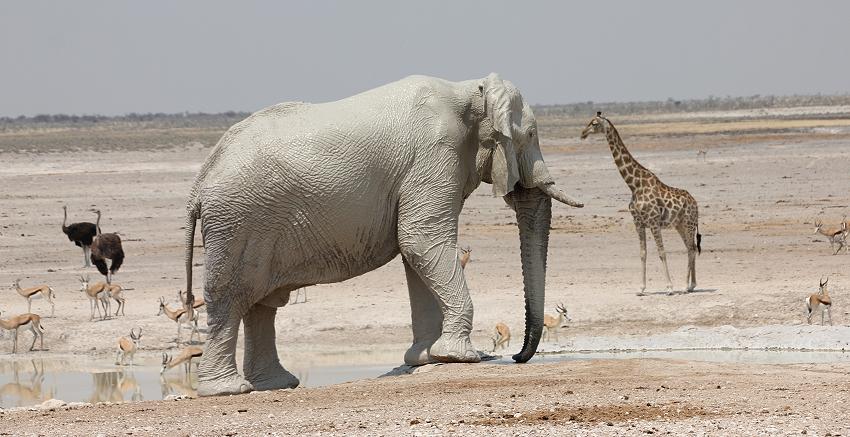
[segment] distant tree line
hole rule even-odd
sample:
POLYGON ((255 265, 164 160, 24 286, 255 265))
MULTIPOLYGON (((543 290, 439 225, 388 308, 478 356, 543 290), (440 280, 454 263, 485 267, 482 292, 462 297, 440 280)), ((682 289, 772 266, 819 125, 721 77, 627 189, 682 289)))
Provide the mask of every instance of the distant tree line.
POLYGON ((788 107, 850 105, 850 94, 836 95, 818 95, 793 95, 787 96, 757 95, 738 97, 718 97, 712 96, 702 99, 677 100, 672 98, 662 101, 622 102, 605 102, 601 103, 591 101, 567 104, 547 105, 534 105, 533 109, 536 115, 565 116, 579 116, 591 114, 595 111, 612 112, 620 114, 642 114, 688 112, 718 110, 735 110, 788 107))
MULTIPOLYGON (((565 104, 547 105, 533 105, 534 113, 539 116, 583 116, 597 111, 614 112, 620 114, 638 114, 687 112, 717 110, 734 110, 783 107, 850 105, 850 94, 836 95, 818 95, 793 95, 787 96, 757 95, 738 97, 720 97, 710 96, 704 99, 677 100, 672 98, 662 101, 618 102, 595 102, 591 101, 565 104)), ((33 116, 0 117, 0 129, 25 127, 29 125, 88 126, 99 124, 148 124, 159 127, 228 126, 249 116, 248 112, 227 111, 220 113, 187 112, 179 113, 131 113, 119 116, 50 114, 41 114, 33 116)))
POLYGON ((133 113, 117 116, 91 115, 47 114, 39 114, 34 116, 0 117, 0 127, 23 127, 30 125, 89 126, 99 124, 140 124, 149 123, 164 127, 172 126, 179 127, 193 125, 207 125, 232 124, 247 117, 251 113, 232 111, 211 114, 201 112, 193 113, 186 112, 169 114, 165 113, 133 113))

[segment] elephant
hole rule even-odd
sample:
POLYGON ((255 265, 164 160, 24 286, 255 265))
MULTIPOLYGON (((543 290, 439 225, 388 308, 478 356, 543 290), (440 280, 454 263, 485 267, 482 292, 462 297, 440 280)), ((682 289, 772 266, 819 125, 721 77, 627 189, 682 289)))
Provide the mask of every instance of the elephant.
POLYGON ((542 158, 534 114, 515 86, 494 73, 482 79, 457 82, 415 75, 338 101, 318 104, 286 102, 263 109, 231 127, 220 139, 198 173, 187 201, 186 258, 187 290, 191 290, 193 246, 196 224, 199 220, 206 258, 204 288, 209 327, 206 348, 198 370, 198 394, 204 396, 296 387, 300 381, 281 366, 276 349, 274 319, 278 308, 287 305, 290 292, 305 286, 343 281, 380 267, 401 254, 410 296, 413 340, 403 359, 408 366, 436 362, 478 362, 482 358, 470 342, 473 308, 457 249, 458 218, 466 198, 483 182, 492 184, 493 192, 515 210, 519 230, 524 281, 526 330, 522 349, 512 359, 524 363, 534 355, 542 333, 545 278, 552 198, 576 208, 584 205, 557 188, 542 158), (240 320, 244 326, 244 377, 237 372, 235 352, 240 320))

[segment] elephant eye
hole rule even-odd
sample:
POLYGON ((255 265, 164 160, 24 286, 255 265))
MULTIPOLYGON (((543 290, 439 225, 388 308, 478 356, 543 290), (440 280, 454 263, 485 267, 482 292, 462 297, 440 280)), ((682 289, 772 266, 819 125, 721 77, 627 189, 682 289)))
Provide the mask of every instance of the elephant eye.
POLYGON ((534 131, 529 131, 529 137, 533 138, 534 136, 534 131))

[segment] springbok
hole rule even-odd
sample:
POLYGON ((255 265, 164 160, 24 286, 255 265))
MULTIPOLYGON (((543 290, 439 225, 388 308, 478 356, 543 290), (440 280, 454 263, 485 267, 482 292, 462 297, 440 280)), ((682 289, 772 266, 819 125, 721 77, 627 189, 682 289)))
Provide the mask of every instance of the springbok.
POLYGON ((824 226, 823 222, 819 219, 815 219, 814 223, 815 225, 815 233, 826 236, 833 250, 833 255, 839 253, 842 248, 846 248, 846 243, 845 238, 848 230, 847 226, 847 222, 843 221, 839 226, 824 226), (836 242, 838 245, 838 250, 835 249, 836 242))
POLYGON ((142 333, 141 327, 138 328, 138 333, 135 332, 135 328, 131 328, 129 336, 131 338, 123 337, 119 338, 118 343, 118 348, 116 352, 116 356, 115 365, 125 365, 125 358, 129 356, 130 362, 130 366, 133 366, 133 357, 139 346, 142 333))
MULTIPOLYGON (((125 306, 125 299, 123 294, 124 288, 120 285, 112 283, 108 285, 108 295, 111 299, 115 300, 118 306, 113 316, 117 317, 119 312, 120 312, 122 316, 125 316, 124 310, 125 306)), ((111 302, 109 306, 111 311, 111 302)))
POLYGON ((51 317, 55 316, 55 304, 52 298, 55 298, 55 294, 53 289, 47 285, 42 285, 26 288, 20 288, 20 277, 14 281, 13 288, 16 289, 17 293, 27 300, 28 308, 26 313, 31 313, 31 305, 33 299, 45 298, 51 305, 51 317))
POLYGON ((567 322, 571 321, 571 319, 568 315, 563 303, 559 303, 556 307, 557 317, 550 316, 549 314, 544 315, 544 335, 545 341, 549 341, 549 334, 554 332, 556 340, 557 340, 559 329, 566 327, 567 322))
POLYGON ((192 359, 202 356, 203 351, 200 347, 194 346, 185 347, 175 358, 163 352, 162 355, 162 365, 160 373, 162 374, 167 370, 175 367, 180 364, 184 364, 184 370, 187 375, 191 372, 191 363, 192 359))
POLYGON ((109 313, 107 309, 110 305, 109 301, 110 293, 108 286, 105 282, 99 282, 89 285, 89 275, 81 276, 79 277, 80 285, 80 291, 86 294, 90 301, 90 321, 94 319, 95 308, 97 308, 98 315, 103 321, 108 317, 109 313), (101 306, 103 309, 103 313, 101 316, 101 306))
POLYGON ((44 331, 41 325, 41 318, 38 314, 26 313, 4 320, 0 318, 0 327, 7 330, 14 330, 13 341, 13 345, 12 354, 17 353, 17 347, 18 331, 22 328, 29 329, 33 334, 33 341, 28 351, 33 351, 36 340, 40 340, 40 350, 44 350, 43 339, 43 335, 44 331))
POLYGON ((160 297, 159 302, 159 311, 157 316, 164 314, 177 324, 177 337, 176 342, 180 345, 181 332, 183 324, 187 324, 191 329, 189 342, 191 342, 194 334, 198 332, 198 337, 200 342, 200 336, 197 325, 198 319, 198 313, 193 311, 192 315, 188 316, 185 308, 181 308, 173 310, 166 305, 163 297, 160 297))
POLYGON ((461 248, 461 254, 459 255, 459 259, 462 269, 466 269, 465 268, 470 259, 471 253, 471 249, 468 245, 466 248, 461 248))
POLYGON ((500 348, 505 348, 510 346, 511 333, 509 327, 505 324, 501 322, 496 324, 495 329, 496 336, 491 339, 493 344, 493 352, 500 348))
POLYGON ((832 302, 827 290, 828 276, 826 281, 819 281, 819 292, 812 294, 806 298, 805 303, 807 311, 807 318, 808 324, 811 324, 814 313, 820 307, 821 315, 821 325, 824 325, 824 311, 826 311, 829 317, 830 325, 832 325, 831 312, 831 308, 832 302))

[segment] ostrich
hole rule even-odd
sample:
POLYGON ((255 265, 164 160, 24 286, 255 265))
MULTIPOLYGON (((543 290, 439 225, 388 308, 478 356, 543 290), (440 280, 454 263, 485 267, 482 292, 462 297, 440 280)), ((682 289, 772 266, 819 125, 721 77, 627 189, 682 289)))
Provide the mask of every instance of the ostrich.
POLYGON ((97 228, 96 224, 88 222, 79 222, 66 226, 67 218, 67 206, 63 205, 64 215, 62 230, 67 236, 69 240, 74 242, 75 245, 82 248, 84 255, 84 267, 90 267, 91 265, 89 258, 93 239, 97 233, 97 228))
POLYGON ((96 228, 97 234, 92 243, 91 248, 91 260, 98 269, 98 271, 106 277, 107 283, 111 285, 111 279, 115 272, 117 272, 124 260, 124 254, 120 237, 114 233, 102 233, 99 224, 101 216, 101 211, 96 209, 97 219, 96 228), (111 266, 107 269, 106 259, 111 260, 111 266))

